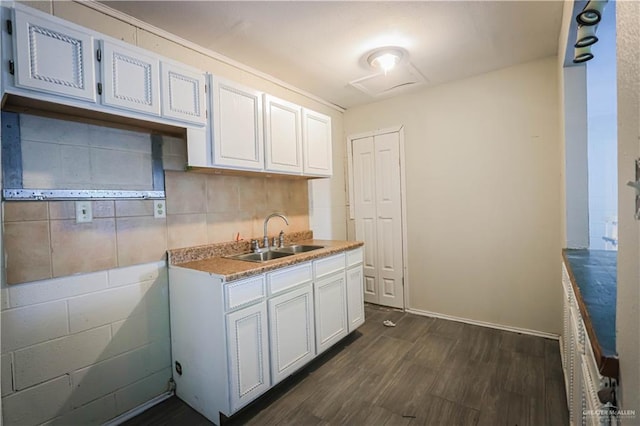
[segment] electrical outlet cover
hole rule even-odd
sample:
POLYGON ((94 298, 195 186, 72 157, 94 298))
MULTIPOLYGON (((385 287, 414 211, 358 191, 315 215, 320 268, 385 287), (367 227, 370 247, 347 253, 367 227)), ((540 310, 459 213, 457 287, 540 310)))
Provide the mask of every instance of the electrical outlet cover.
POLYGON ((165 218, 166 216, 166 205, 165 200, 154 200, 154 217, 157 218, 165 218))

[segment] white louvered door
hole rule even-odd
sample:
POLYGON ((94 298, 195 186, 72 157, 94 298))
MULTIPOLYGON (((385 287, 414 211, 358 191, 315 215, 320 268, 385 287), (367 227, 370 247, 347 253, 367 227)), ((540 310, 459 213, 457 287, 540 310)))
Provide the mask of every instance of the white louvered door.
POLYGON ((399 132, 393 132, 354 140, 352 147, 356 235, 356 239, 364 241, 364 297, 366 302, 375 303, 398 308, 404 308, 403 269, 403 247, 399 141, 399 132))

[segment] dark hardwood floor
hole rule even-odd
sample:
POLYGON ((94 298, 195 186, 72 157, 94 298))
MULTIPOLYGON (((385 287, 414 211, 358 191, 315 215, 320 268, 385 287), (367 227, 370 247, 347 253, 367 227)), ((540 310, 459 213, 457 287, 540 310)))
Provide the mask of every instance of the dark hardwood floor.
MULTIPOLYGON (((368 304, 365 324, 333 348, 226 422, 235 425, 376 425, 553 426, 569 425, 558 341, 449 321, 412 315, 368 304), (382 322, 388 319, 396 323, 396 327, 384 327, 382 322)), ((123 424, 127 426, 154 425, 211 425, 208 420, 174 397, 123 424)))

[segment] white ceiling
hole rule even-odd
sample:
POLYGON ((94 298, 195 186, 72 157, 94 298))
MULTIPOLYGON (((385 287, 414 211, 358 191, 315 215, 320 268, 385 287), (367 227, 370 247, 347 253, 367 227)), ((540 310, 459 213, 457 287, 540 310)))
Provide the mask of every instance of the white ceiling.
POLYGON ((400 46, 408 50, 410 63, 427 79, 423 85, 412 85, 390 92, 387 96, 459 79, 556 54, 562 13, 562 1, 381 1, 377 2, 347 1, 101 1, 106 5, 259 70, 345 108, 377 100, 348 84, 374 73, 363 59, 369 50, 386 45, 400 46))

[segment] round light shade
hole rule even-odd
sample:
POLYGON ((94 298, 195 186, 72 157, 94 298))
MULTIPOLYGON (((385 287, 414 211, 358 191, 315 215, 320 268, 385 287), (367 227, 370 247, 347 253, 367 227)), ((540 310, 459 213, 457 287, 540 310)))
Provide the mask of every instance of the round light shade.
POLYGON ((575 52, 573 62, 576 63, 583 63, 593 59, 594 55, 591 52, 591 48, 590 46, 586 46, 584 47, 580 47, 575 49, 575 52))
POLYGON ((589 46, 594 44, 598 41, 598 37, 596 35, 597 25, 591 26, 586 26, 582 25, 578 27, 577 35, 577 39, 574 46, 576 48, 589 46))
POLYGON ((601 19, 603 10, 608 0, 590 0, 582 11, 576 17, 576 21, 581 25, 586 26, 590 26, 595 25, 599 23, 601 19))
POLYGON ((368 56, 367 59, 368 64, 373 68, 383 70, 386 74, 404 59, 406 54, 404 49, 397 47, 384 47, 373 50, 368 56))

